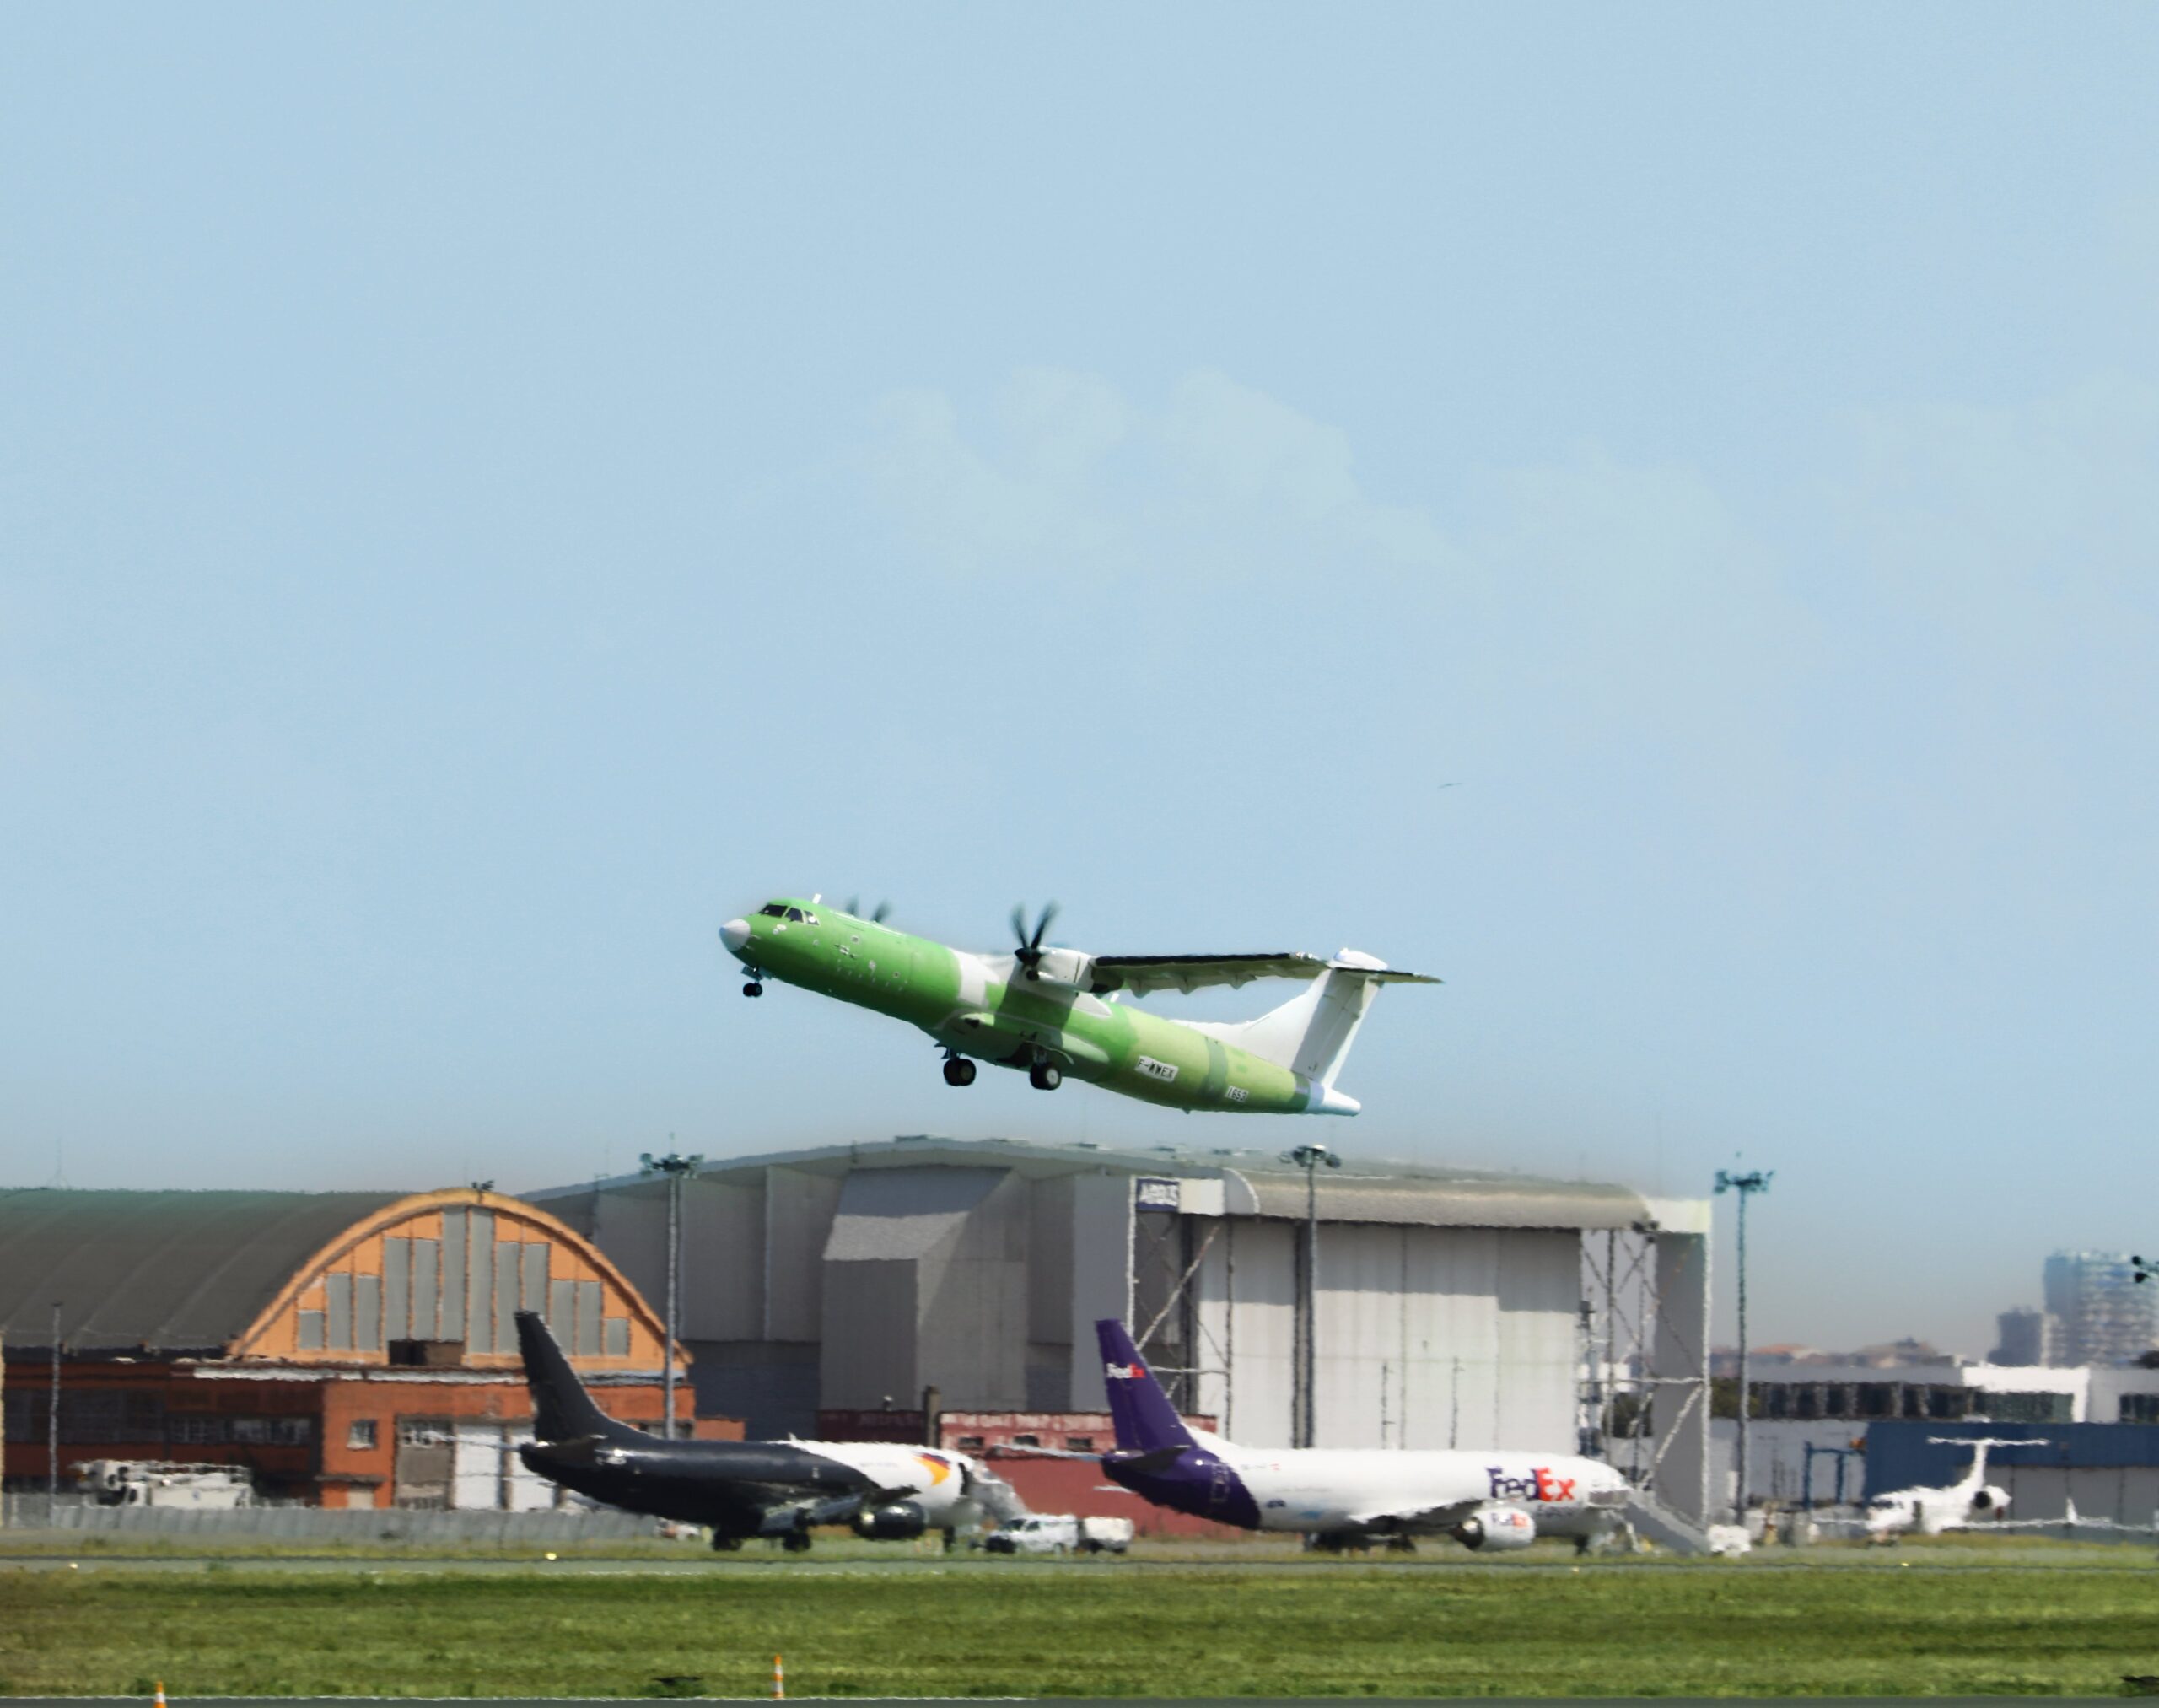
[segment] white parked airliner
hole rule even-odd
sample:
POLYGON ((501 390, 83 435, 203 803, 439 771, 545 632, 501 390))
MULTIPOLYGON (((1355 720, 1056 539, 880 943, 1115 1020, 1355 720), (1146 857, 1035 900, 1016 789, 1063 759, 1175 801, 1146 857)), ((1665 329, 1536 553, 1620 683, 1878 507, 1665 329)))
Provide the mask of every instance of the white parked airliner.
POLYGON ((1526 1548, 1539 1533, 1572 1537, 1581 1548, 1623 1523, 1630 1487, 1618 1470, 1603 1463, 1577 1457, 1511 1451, 1245 1448, 1186 1424, 1177 1414, 1117 1319, 1096 1323, 1117 1448, 1101 1459, 1111 1479, 1160 1506, 1248 1529, 1302 1533, 1332 1548, 1443 1533, 1476 1550, 1526 1548))

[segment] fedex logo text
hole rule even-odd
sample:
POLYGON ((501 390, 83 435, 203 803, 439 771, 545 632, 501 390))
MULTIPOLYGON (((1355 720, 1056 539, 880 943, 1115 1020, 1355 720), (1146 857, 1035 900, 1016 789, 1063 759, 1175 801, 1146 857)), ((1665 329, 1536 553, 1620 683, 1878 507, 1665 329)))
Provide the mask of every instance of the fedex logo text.
POLYGON ((1574 1501, 1577 1478, 1559 1478, 1548 1468, 1537 1467, 1524 1476, 1510 1476, 1497 1467, 1487 1467, 1490 1486, 1489 1497, 1494 1500, 1507 1499, 1557 1502, 1574 1501))
POLYGON ((1143 1380, 1146 1374, 1144 1366, 1136 1363, 1129 1364, 1106 1363, 1105 1376, 1107 1380, 1143 1380))

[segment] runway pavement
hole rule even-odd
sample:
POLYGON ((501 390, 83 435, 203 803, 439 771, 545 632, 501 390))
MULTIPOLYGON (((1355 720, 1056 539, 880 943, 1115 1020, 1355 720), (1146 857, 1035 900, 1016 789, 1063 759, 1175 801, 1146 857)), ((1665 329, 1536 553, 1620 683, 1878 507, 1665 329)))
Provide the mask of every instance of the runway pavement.
MULTIPOLYGON (((941 1702, 1027 1701, 1043 1708, 1102 1708, 1111 1701, 1128 1708, 1250 1708, 1262 1701, 1269 1708, 1340 1708, 1352 1699, 1369 1708, 1433 1708, 1433 1704, 1454 1699, 1319 1698, 945 1698, 789 1697, 789 1701, 841 1701, 854 1708, 922 1708, 941 1702)), ((363 1697, 184 1698, 168 1695, 169 1705, 186 1700, 217 1702, 223 1708, 291 1708, 304 1703, 336 1703, 342 1708, 374 1708, 430 1701, 485 1701, 493 1708, 555 1708, 563 1703, 638 1700, 762 1701, 767 1698, 666 1697, 648 1698, 366 1698, 363 1697)), ((1560 1700, 1569 1708, 1642 1708, 1653 1700, 1656 1708, 1746 1708, 1748 1704, 1775 1704, 1785 1708, 1806 1699, 1792 1697, 1509 1698, 1474 1698, 1482 1708, 1553 1708, 1560 1700)), ((1928 1708, 1999 1708, 2002 1702, 2019 1700, 2043 1700, 2058 1708, 2091 1708, 2091 1705, 2119 1703, 2120 1697, 2085 1698, 2057 1696, 2028 1699, 1989 1695, 1982 1697, 1837 1697, 1838 1708, 1892 1708, 1892 1705, 1925 1703, 1928 1708)), ((141 1704, 142 1697, 67 1697, 63 1698, 8 1698, 10 1708, 85 1708, 93 1704, 141 1704)))
POLYGON ((1108 1558, 1017 1560, 964 1555, 821 1560, 787 1555, 717 1558, 703 1554, 680 1559, 582 1557, 560 1559, 323 1555, 67 1556, 60 1554, 0 1555, 0 1571, 317 1573, 368 1576, 539 1574, 572 1576, 698 1576, 725 1578, 778 1573, 811 1576, 974 1576, 1050 1572, 1253 1576, 1354 1572, 1361 1574, 1653 1572, 1899 1571, 1968 1573, 2042 1569, 2067 1573, 2153 1572, 2156 1564, 2145 1549, 2112 1551, 2074 1559, 2011 1557, 1936 1550, 1913 1560, 1883 1552, 1790 1550, 1737 1560, 1607 1556, 1578 1562, 1568 1556, 1548 1560, 1483 1559, 1451 1552, 1419 1556, 1190 1560, 1108 1558))

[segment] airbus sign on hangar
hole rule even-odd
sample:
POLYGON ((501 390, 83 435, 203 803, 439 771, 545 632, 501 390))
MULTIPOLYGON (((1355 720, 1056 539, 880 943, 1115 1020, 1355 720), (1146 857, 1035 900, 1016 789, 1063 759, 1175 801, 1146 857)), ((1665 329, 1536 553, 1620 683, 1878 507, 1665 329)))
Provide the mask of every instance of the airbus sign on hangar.
MULTIPOLYGON (((745 1418, 753 1436, 815 1433, 820 1412, 913 1408, 932 1387, 943 1408, 973 1413, 1095 1413, 1106 1405, 1093 1325, 1102 1317, 1125 1320, 1182 1409, 1213 1415, 1224 1434, 1253 1445, 1290 1445, 1297 1412, 1306 1175, 1268 1154, 1235 1150, 1118 1151, 1093 1145, 914 1137, 706 1162, 682 1186, 682 1307, 700 1411, 745 1418)), ((1626 1468, 1669 1508, 1699 1522, 1707 1511, 1708 1201, 1651 1199, 1620 1186, 1359 1161, 1317 1174, 1318 1283, 1314 1306, 1314 1441, 1317 1446, 1597 1450, 1626 1468)), ((665 1296, 666 1181, 632 1176, 529 1194, 598 1245, 649 1297, 665 1296)))

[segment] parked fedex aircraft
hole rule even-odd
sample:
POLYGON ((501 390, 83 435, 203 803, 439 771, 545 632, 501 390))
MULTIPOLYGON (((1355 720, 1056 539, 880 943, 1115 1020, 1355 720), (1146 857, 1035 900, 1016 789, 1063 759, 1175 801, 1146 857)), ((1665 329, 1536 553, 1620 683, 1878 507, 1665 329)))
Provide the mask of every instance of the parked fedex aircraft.
POLYGON ((977 1059, 1026 1071, 1036 1089, 1054 1090, 1067 1075, 1129 1096, 1186 1110, 1355 1115, 1359 1103, 1334 1088, 1338 1073, 1381 983, 1440 982, 1346 949, 1331 961, 1292 952, 1170 956, 1098 956, 1043 944, 1056 907, 1047 907, 1029 934, 1021 909, 1012 914, 1017 945, 1009 954, 972 954, 887 928, 881 907, 867 918, 811 899, 778 898, 720 927, 721 940, 749 973, 743 994, 756 998, 767 978, 781 980, 913 1023, 944 1048, 946 1083, 961 1087, 974 1082, 977 1059), (1178 1022, 1144 1012, 1121 999, 1167 989, 1183 991, 1275 978, 1307 982, 1306 992, 1265 1016, 1241 1023, 1178 1022))
POLYGON ((1582 1457, 1514 1451, 1272 1449, 1241 1447, 1182 1421, 1133 1344, 1123 1324, 1112 1317, 1096 1323, 1117 1446, 1100 1461, 1111 1479, 1159 1506, 1252 1530, 1305 1533, 1334 1548, 1384 1539, 1407 1545, 1416 1534, 1446 1534, 1473 1550, 1526 1548, 1540 1533, 1574 1538, 1580 1549, 1622 1524, 1630 1487, 1613 1466, 1582 1457))

